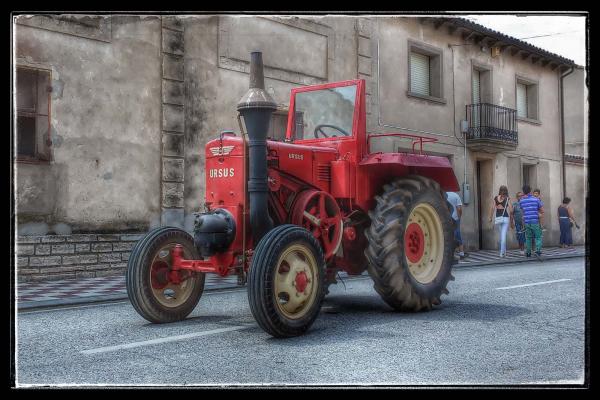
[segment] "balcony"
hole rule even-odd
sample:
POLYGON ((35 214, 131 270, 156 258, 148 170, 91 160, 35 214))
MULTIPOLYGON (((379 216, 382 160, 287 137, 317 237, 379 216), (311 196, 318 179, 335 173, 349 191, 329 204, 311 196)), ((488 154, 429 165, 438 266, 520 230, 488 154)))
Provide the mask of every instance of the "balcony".
POLYGON ((466 117, 468 124, 466 135, 467 145, 471 150, 496 153, 508 150, 515 150, 518 144, 518 136, 516 114, 516 110, 487 103, 479 103, 466 106, 466 117))

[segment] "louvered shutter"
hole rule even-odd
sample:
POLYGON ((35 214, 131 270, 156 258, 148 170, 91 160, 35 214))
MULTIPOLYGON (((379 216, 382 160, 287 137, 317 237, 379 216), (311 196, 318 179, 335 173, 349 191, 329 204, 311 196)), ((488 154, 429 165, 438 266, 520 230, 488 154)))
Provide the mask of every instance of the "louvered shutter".
POLYGON ((411 52, 411 86, 410 90, 414 93, 423 95, 430 96, 430 60, 428 56, 417 53, 411 52))
POLYGON ((517 84, 517 116, 522 117, 527 117, 527 90, 526 85, 518 83, 517 84))
MULTIPOLYGON (((474 69, 472 76, 472 90, 473 104, 480 104, 481 100, 480 83, 480 71, 474 69)), ((480 122, 481 106, 475 106, 472 110, 472 126, 476 127, 480 127, 480 122)))
POLYGON ((480 75, 480 71, 476 70, 473 71, 472 82, 472 90, 473 104, 477 104, 481 102, 481 96, 480 75))

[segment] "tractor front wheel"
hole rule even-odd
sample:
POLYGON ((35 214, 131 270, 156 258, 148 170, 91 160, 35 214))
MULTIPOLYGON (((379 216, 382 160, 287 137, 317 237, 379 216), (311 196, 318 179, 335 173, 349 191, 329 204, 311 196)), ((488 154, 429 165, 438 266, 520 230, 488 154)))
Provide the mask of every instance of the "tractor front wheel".
POLYGON ((171 227, 164 227, 155 229, 142 238, 134 247, 130 256, 126 273, 126 285, 128 296, 135 310, 148 321, 155 323, 164 323, 182 320, 194 310, 204 290, 205 274, 186 270, 172 271, 171 250, 177 245, 181 245, 183 249, 183 255, 185 259, 199 259, 198 253, 194 245, 192 237, 186 232, 180 229, 171 227))
POLYGON ((261 328, 274 337, 291 337, 303 334, 312 324, 319 314, 324 295, 325 263, 323 252, 319 243, 309 231, 299 226, 286 224, 272 229, 260 240, 253 255, 248 277, 248 296, 251 312, 261 328))
POLYGON ((448 281, 452 279, 451 271, 454 250, 453 225, 445 193, 434 180, 418 176, 412 176, 397 180, 384 186, 384 194, 376 197, 377 205, 370 213, 371 225, 365 232, 369 242, 365 254, 369 262, 368 271, 374 282, 374 288, 388 305, 399 311, 416 311, 429 310, 433 306, 441 303, 440 296, 448 293, 446 288, 448 281))

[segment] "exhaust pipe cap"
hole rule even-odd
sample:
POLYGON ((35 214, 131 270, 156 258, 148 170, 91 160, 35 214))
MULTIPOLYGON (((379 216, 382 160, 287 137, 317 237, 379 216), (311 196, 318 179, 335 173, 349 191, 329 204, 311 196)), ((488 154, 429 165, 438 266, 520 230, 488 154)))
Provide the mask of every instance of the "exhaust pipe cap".
POLYGON ((240 100, 237 105, 237 110, 240 111, 252 109, 264 109, 277 110, 277 104, 268 92, 265 91, 263 65, 262 56, 262 52, 252 52, 250 62, 250 80, 249 89, 246 93, 240 100))

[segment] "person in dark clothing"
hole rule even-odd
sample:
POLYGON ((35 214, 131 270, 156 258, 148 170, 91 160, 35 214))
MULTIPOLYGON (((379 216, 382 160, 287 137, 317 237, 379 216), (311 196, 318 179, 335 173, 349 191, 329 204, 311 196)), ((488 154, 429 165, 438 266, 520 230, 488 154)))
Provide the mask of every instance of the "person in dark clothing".
POLYGON ((569 205, 572 200, 568 197, 564 197, 562 204, 558 208, 558 215, 560 230, 560 244, 561 248, 569 247, 569 248, 573 246, 572 233, 572 229, 573 223, 579 228, 575 221, 573 211, 569 205))

